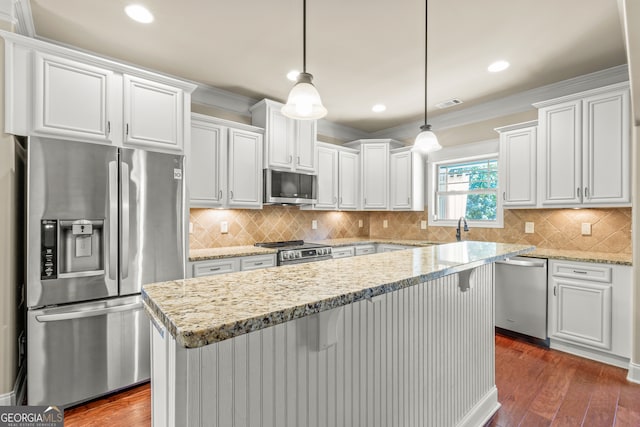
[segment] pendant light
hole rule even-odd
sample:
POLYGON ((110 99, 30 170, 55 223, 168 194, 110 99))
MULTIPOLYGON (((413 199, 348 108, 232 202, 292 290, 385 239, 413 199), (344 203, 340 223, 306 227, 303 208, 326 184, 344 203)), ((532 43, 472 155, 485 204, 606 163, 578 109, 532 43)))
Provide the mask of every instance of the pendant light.
POLYGON ((424 109, 424 125, 420 127, 421 131, 416 138, 413 146, 412 151, 423 154, 427 154, 434 151, 440 150, 442 147, 439 143, 435 134, 431 130, 431 126, 427 122, 427 68, 428 60, 427 62, 428 55, 427 51, 428 19, 428 1, 425 0, 425 58, 424 101, 425 102, 424 109))
POLYGON ((319 93, 312 83, 313 76, 306 72, 306 0, 303 0, 303 71, 298 75, 296 83, 289 93, 287 103, 283 106, 281 110, 284 115, 290 118, 304 120, 320 119, 327 114, 327 110, 322 104, 319 93))

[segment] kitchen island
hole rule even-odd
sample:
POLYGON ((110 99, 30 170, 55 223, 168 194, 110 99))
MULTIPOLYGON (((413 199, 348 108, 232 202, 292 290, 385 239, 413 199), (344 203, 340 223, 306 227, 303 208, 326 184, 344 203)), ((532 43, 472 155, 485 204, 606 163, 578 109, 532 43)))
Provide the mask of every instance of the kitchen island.
POLYGON ((154 426, 210 425, 219 426, 388 426, 392 425, 449 426, 477 426, 487 420, 499 407, 494 377, 493 284, 493 262, 532 251, 532 246, 479 242, 461 242, 429 247, 216 276, 144 285, 143 300, 152 325, 152 410, 154 426))

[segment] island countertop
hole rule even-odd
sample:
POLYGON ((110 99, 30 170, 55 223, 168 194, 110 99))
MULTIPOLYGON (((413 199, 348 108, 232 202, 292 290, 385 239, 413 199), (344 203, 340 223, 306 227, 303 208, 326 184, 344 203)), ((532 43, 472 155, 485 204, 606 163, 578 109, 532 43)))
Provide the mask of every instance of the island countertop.
POLYGON ((182 347, 195 348, 362 300, 506 258, 530 252, 535 246, 468 241, 380 254, 277 267, 259 270, 149 284, 143 286, 142 297, 147 312, 164 326, 182 347))

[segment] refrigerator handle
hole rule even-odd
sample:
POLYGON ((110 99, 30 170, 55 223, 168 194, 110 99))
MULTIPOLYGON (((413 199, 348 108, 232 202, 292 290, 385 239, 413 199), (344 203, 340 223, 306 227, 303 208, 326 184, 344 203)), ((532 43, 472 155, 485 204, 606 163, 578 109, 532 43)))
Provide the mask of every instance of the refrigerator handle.
POLYGON ((126 311, 133 311, 142 308, 142 302, 137 302, 135 303, 97 309, 93 310, 87 310, 54 314, 45 314, 36 316, 36 320, 40 322, 45 322, 69 320, 92 317, 126 311))
POLYGON ((129 166, 126 162, 121 162, 121 203, 122 209, 121 213, 122 217, 121 224, 122 228, 121 245, 121 278, 123 279, 128 277, 129 265, 129 243, 130 221, 129 214, 130 216, 130 207, 129 203, 130 191, 129 166))
POLYGON ((117 161, 111 161, 108 166, 109 168, 108 180, 109 202, 109 240, 108 244, 109 250, 109 257, 108 274, 110 279, 116 280, 118 256, 118 176, 117 161))

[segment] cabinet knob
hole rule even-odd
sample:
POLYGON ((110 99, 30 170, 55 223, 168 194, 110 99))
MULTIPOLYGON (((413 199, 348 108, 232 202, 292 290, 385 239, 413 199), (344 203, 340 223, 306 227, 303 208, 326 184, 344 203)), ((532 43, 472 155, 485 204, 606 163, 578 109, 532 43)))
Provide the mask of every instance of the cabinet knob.
POLYGON ((503 201, 506 201, 506 191, 504 191, 503 194, 503 201))
POLYGON ((408 197, 407 199, 407 203, 410 204, 411 204, 411 197, 408 197))
POLYGON ((223 194, 222 190, 219 190, 219 199, 222 199, 222 192, 223 194))
POLYGON ((576 192, 577 196, 577 198, 581 198, 581 191, 580 187, 578 187, 576 192))
POLYGON ((288 163, 292 163, 293 157, 292 155, 289 155, 288 163))
POLYGON ((230 199, 233 199, 234 194, 233 196, 233 192, 234 191, 230 190, 230 199))
POLYGON ((295 164, 300 165, 300 156, 297 156, 297 163, 295 164))
POLYGON ((584 196, 587 200, 589 197, 589 192, 588 187, 585 187, 584 190, 584 196))
POLYGON ((110 135, 111 128, 110 121, 107 121, 107 136, 110 135))

